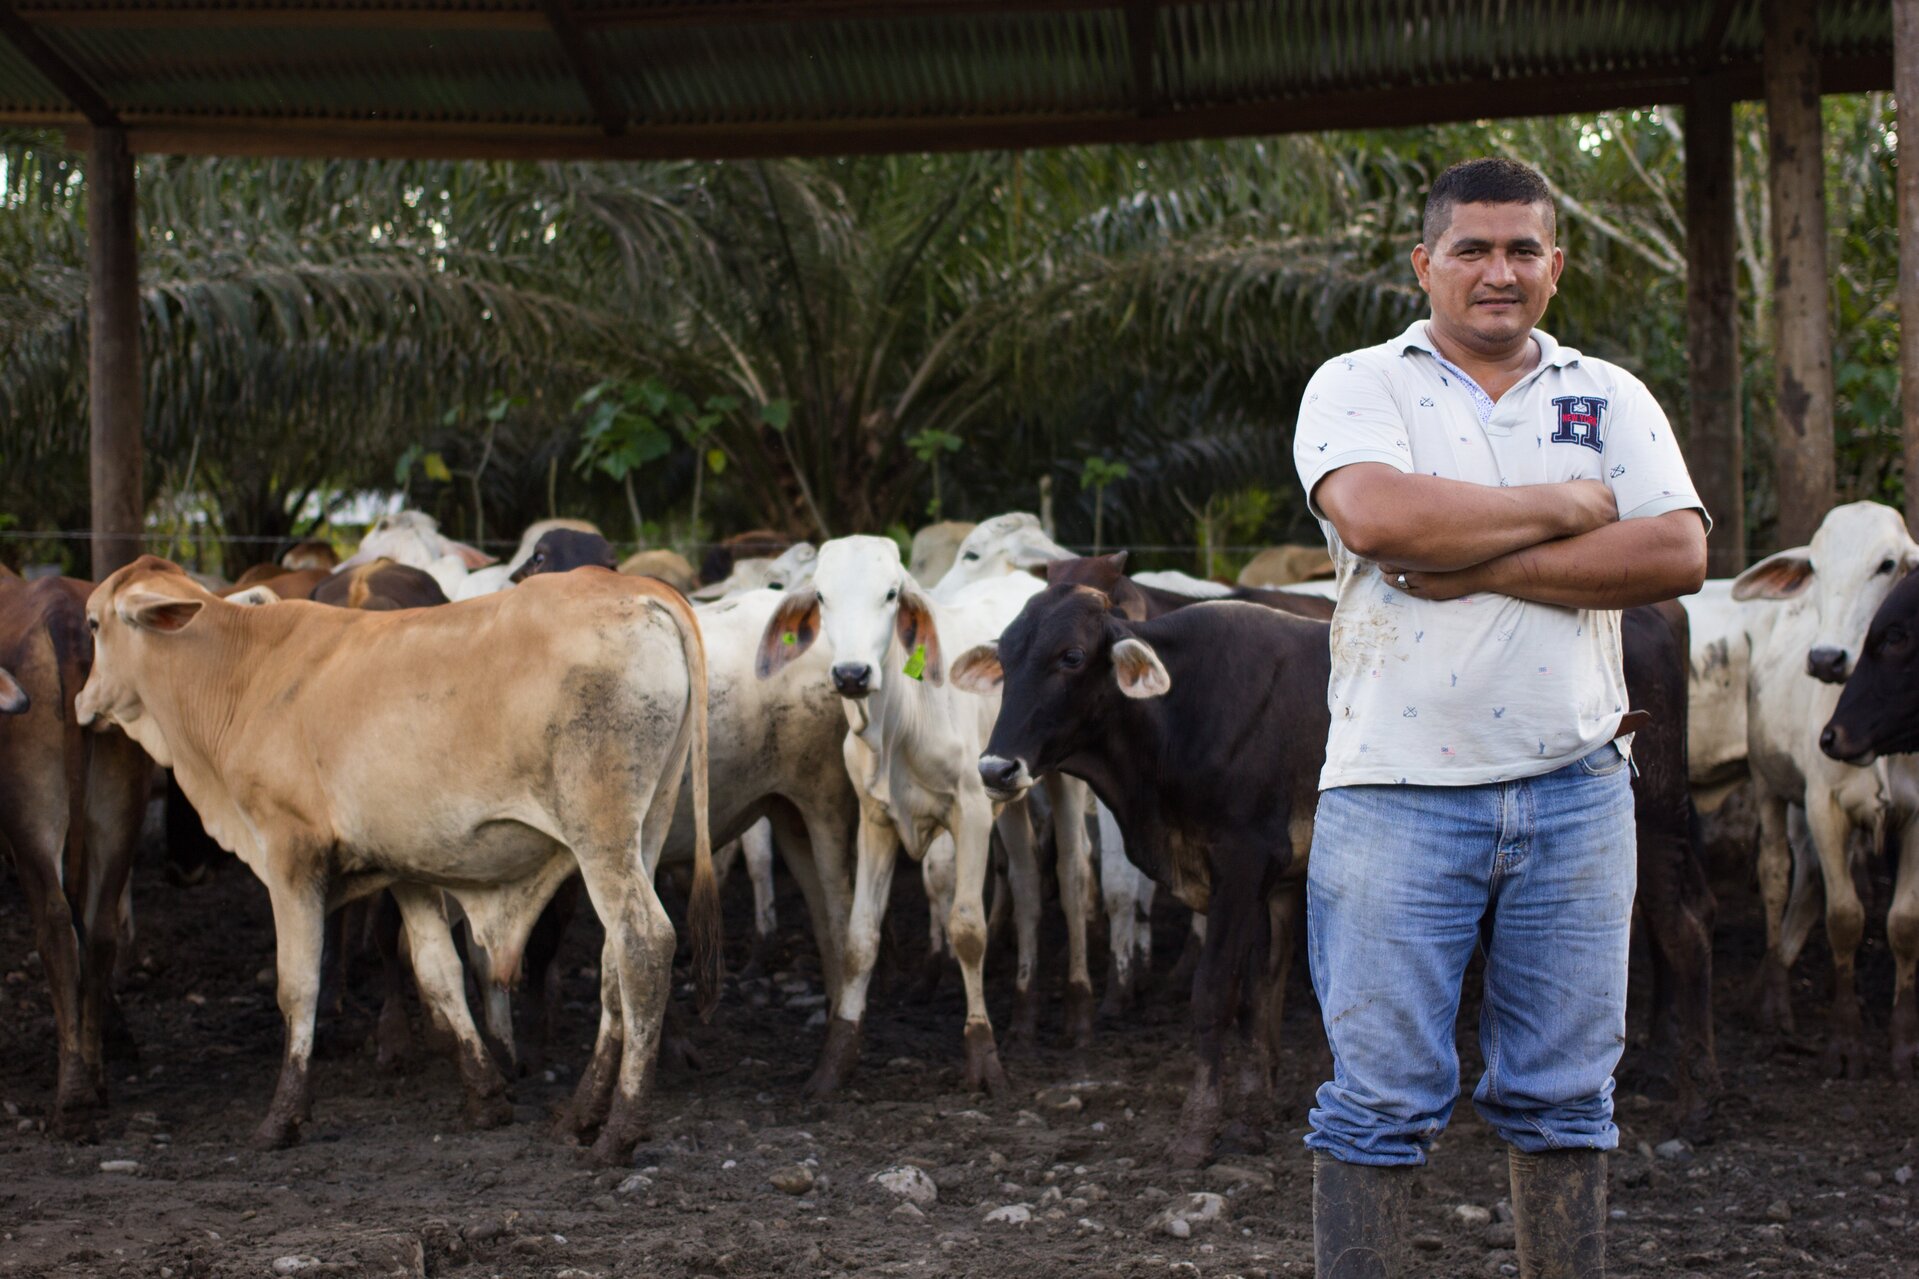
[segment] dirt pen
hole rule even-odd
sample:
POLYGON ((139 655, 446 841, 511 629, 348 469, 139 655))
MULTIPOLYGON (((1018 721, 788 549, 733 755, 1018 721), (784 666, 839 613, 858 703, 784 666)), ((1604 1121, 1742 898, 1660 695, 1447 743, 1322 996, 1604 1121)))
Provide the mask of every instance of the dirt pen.
MULTIPOLYGON (((1327 1055, 1301 965, 1296 965, 1281 1086, 1263 1152, 1228 1153, 1199 1173, 1173 1173, 1161 1157, 1191 1070, 1185 999, 1163 989, 1185 925, 1170 908, 1157 921, 1157 983, 1144 1006, 1080 1054, 1058 1047, 1057 966, 1038 1046, 1006 1055, 1014 1092, 995 1099, 958 1092, 962 1006, 955 971, 928 1005, 908 1001, 906 980, 892 981, 869 1011, 863 1066, 845 1096, 814 1104, 799 1093, 824 1032, 811 1025, 824 999, 800 900, 782 877, 780 961, 762 978, 733 983, 713 1024, 692 1030, 704 1067, 658 1073, 650 1136, 629 1168, 600 1169, 553 1136, 548 1119, 585 1061, 597 1010, 597 930, 578 920, 564 953, 566 1002, 552 1073, 518 1081, 514 1124, 488 1133, 463 1130, 456 1071, 437 1056, 395 1075, 374 1063, 370 972, 361 972, 342 1014, 323 1014, 313 1122, 299 1147, 261 1154, 245 1144, 274 1087, 282 1032, 268 973, 274 946, 265 891, 231 858, 200 887, 171 887, 149 853, 136 873, 137 938, 120 988, 140 1060, 116 1065, 111 1109, 94 1145, 52 1141, 41 1131, 54 1080, 53 1023, 16 885, 0 878, 0 1276, 369 1276, 1310 1275, 1310 1161, 1298 1138, 1327 1055)), ((1801 1038, 1781 1045, 1748 1029, 1743 988, 1764 947, 1755 896, 1740 883, 1722 884, 1716 961, 1719 1052, 1727 1086, 1697 1129, 1678 1139, 1665 1109, 1621 1084, 1622 1149, 1612 1162, 1611 1274, 1915 1276, 1919 1266, 1919 1093, 1889 1083, 1883 1062, 1891 970, 1881 926, 1861 955, 1874 1076, 1860 1085, 1822 1079, 1818 1053, 1829 970, 1817 942, 1794 976, 1801 1038)), ((1463 1097, 1414 1198, 1415 1274, 1515 1275, 1502 1149, 1463 1097)), ((896 933, 917 940, 924 909, 916 876, 896 880, 896 933)), ((727 893, 733 968, 744 963, 750 932, 744 884, 727 893)), ((1478 1072, 1471 998, 1459 1039, 1467 1090, 1478 1072)), ((992 986, 996 1017, 1011 1007, 1009 980, 992 986)))

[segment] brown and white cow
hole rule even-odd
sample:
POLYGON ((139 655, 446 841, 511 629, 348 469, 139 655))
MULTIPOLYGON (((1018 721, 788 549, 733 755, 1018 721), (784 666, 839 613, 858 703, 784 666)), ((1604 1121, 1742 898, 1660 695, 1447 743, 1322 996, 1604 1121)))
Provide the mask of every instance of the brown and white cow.
POLYGON ((309 1069, 327 908, 391 887, 405 919, 418 986, 458 1036, 470 1118, 482 1125, 506 1120, 505 1084, 472 1023, 439 893, 458 899, 477 942, 512 972, 533 922, 558 882, 578 868, 604 925, 602 1041, 594 1060, 619 1064, 582 1077, 577 1108, 605 1117, 594 1153, 622 1159, 640 1135, 642 1098, 669 988, 675 934, 644 870, 671 826, 682 771, 691 750, 697 850, 690 926, 702 1000, 717 996, 720 923, 706 822, 706 676, 704 651, 691 610, 678 596, 640 580, 593 574, 555 575, 506 592, 439 608, 377 613, 294 602, 248 608, 217 599, 168 562, 146 556, 102 582, 86 605, 97 646, 94 670, 76 705, 81 721, 117 724, 174 772, 215 839, 242 858, 267 886, 275 918, 279 999, 288 1032, 277 1092, 254 1139, 269 1148, 294 1142, 309 1108, 309 1069))
POLYGON ((152 765, 122 733, 86 734, 76 724, 72 706, 94 659, 83 610, 90 583, 56 578, 27 583, 0 572, 0 711, 0 845, 10 848, 34 924, 36 941, 49 981, 60 1061, 49 1130, 83 1136, 89 1113, 106 1103, 103 1041, 111 1011, 110 983, 126 920, 122 905, 138 840, 152 765))

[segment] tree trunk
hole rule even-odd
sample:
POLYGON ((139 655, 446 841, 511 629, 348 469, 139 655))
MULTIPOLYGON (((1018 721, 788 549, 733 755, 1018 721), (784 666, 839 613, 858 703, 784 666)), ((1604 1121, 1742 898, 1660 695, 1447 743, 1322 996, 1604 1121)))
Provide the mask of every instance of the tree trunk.
POLYGON ((1769 173, 1775 309, 1776 414, 1774 428, 1774 481, 1778 499, 1777 542, 1782 547, 1806 545, 1836 498, 1833 409, 1822 133, 1816 37, 1816 6, 1812 0, 1767 0, 1764 9, 1764 64, 1770 152, 1769 173))
POLYGON ((1715 524, 1709 538, 1709 573, 1716 577, 1734 576, 1745 567, 1744 464, 1741 419, 1736 273, 1735 176, 1731 99, 1722 77, 1709 75, 1696 78, 1685 111, 1687 263, 1687 315, 1690 409, 1687 455, 1699 494, 1715 524))
POLYGON ((88 186, 90 463, 93 544, 90 570, 97 582, 139 556, 144 518, 142 430, 143 419, 136 227, 137 207, 133 161, 123 128, 94 128, 91 135, 86 180, 88 186))

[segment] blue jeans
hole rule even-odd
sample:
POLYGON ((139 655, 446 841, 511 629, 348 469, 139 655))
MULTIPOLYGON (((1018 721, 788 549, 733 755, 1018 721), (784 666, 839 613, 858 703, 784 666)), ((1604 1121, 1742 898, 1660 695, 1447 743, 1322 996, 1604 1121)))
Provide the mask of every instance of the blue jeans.
POLYGON ((1504 1140, 1523 1151, 1616 1148, 1611 1075, 1624 1045, 1629 939, 1637 867, 1633 802, 1625 759, 1609 743, 1578 762, 1539 777, 1479 786, 1351 786, 1321 793, 1308 872, 1308 921, 1311 974, 1334 1059, 1334 1077, 1318 1089, 1307 1145, 1346 1162, 1381 1166, 1423 1164, 1427 1146, 1448 1122, 1460 1085, 1455 1029, 1464 972, 1477 946, 1486 956, 1479 1038, 1486 1067, 1474 1093, 1475 1107, 1504 1140))

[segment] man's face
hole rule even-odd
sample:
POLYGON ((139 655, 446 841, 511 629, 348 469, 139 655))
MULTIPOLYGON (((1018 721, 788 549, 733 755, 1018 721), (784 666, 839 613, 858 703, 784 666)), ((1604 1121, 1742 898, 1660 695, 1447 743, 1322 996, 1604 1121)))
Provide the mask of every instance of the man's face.
POLYGON ((1523 339, 1543 316, 1563 266, 1563 254, 1552 242, 1543 204, 1461 203, 1454 206, 1451 221, 1436 245, 1421 244, 1413 249, 1412 260, 1420 285, 1432 302, 1433 322, 1445 337, 1483 356, 1502 355, 1523 339))

